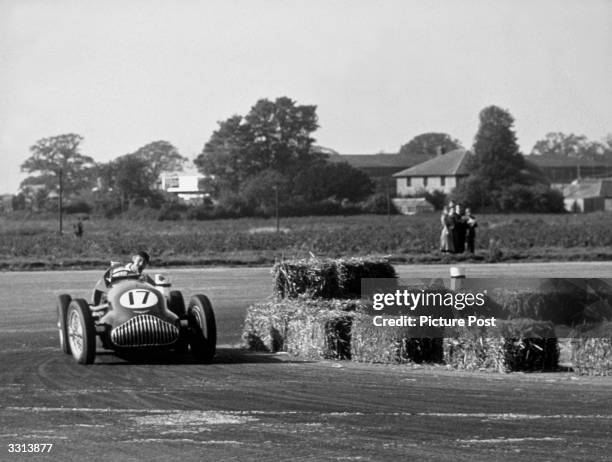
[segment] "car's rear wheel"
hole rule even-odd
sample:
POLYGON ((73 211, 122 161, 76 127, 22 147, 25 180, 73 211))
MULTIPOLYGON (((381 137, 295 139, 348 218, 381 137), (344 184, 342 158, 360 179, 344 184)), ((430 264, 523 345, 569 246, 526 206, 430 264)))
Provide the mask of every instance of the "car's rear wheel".
POLYGON ((213 360, 216 350, 216 324, 213 310, 209 300, 205 295, 196 295, 191 298, 187 311, 187 317, 189 322, 190 334, 189 342, 191 347, 191 351, 198 361, 205 363, 209 363, 213 360))
POLYGON ((75 360, 81 364, 91 364, 95 361, 96 347, 96 335, 94 321, 89 306, 85 300, 81 299, 76 299, 71 301, 68 307, 66 319, 67 338, 70 350, 75 360))
POLYGON ((57 326, 58 330, 60 347, 61 351, 67 354, 71 354, 69 344, 67 340, 67 336, 66 319, 68 308, 71 301, 71 296, 66 294, 61 294, 58 298, 56 306, 57 322, 57 326))

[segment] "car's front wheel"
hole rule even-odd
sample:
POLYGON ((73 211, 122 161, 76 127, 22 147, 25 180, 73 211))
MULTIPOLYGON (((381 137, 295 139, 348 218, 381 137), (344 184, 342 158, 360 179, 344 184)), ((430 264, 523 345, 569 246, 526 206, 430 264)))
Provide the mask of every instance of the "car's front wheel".
POLYGON ((63 353, 67 354, 71 353, 67 336, 66 317, 71 299, 70 295, 64 294, 59 295, 56 306, 57 321, 57 325, 59 337, 60 348, 63 353))
MULTIPOLYGON (((184 299, 180 291, 175 290, 170 292, 168 307, 170 311, 176 315, 180 319, 185 319, 186 315, 186 311, 184 299)), ((175 345, 174 349, 178 354, 183 354, 187 353, 189 349, 189 345, 188 340, 185 336, 181 334, 175 345)))
POLYGON ((191 347, 191 350, 196 359, 204 363, 208 363, 212 362, 216 351, 216 324, 213 310, 209 300, 205 295, 194 295, 190 301, 187 310, 187 317, 189 322, 190 334, 189 342, 191 347))
POLYGON ((89 306, 85 300, 81 299, 76 299, 71 301, 68 307, 66 318, 66 325, 68 345, 73 356, 76 361, 81 364, 91 364, 95 361, 96 347, 96 335, 94 321, 89 306))

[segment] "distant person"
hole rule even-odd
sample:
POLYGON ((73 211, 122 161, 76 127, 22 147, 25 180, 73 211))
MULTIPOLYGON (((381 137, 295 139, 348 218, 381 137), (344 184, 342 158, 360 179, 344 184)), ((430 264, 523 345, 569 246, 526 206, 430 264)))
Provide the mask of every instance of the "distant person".
POLYGON ((83 235, 84 230, 83 229, 83 224, 81 218, 78 218, 77 224, 76 222, 74 225, 74 233, 77 238, 81 238, 83 235))
POLYGON ((470 253, 474 254, 475 248, 476 227, 478 226, 477 222, 475 218, 472 214, 470 207, 466 208, 464 217, 466 226, 466 242, 467 248, 470 253))
POLYGON ((460 204, 456 204, 452 215, 453 227, 453 233, 454 253, 463 253, 465 250, 466 228, 466 224, 465 219, 462 212, 462 208, 460 204))
POLYGON ((452 218, 449 212, 449 206, 444 206, 442 211, 441 218, 441 222, 442 228, 440 238, 440 248, 441 252, 445 253, 449 252, 450 253, 454 253, 454 244, 452 238, 451 232, 451 228, 453 224, 452 218))

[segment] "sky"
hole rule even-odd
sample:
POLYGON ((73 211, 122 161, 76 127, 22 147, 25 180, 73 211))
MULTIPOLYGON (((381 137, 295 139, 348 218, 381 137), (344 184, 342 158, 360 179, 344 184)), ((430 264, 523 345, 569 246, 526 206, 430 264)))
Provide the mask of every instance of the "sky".
POLYGON ((74 132, 84 137, 81 151, 99 161, 108 161, 158 139, 169 141, 185 156, 193 160, 221 121, 235 114, 245 115, 258 99, 288 96, 299 104, 316 104, 320 127, 313 135, 317 144, 345 154, 397 152, 402 145, 423 132, 446 132, 470 148, 478 128, 478 113, 493 103, 514 115, 519 145, 525 154, 549 132, 579 133, 599 141, 612 131, 612 1, 606 0, 418 0, 102 0, 0 0, 0 193, 15 193, 25 175, 19 167, 30 154, 29 147, 41 138, 74 132))

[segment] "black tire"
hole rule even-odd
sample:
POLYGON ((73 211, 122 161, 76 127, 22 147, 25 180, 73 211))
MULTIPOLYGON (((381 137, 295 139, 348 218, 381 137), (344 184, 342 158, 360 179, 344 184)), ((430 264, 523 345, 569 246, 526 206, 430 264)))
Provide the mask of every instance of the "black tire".
POLYGON ((96 334, 94 322, 89 306, 85 300, 81 299, 75 299, 70 302, 67 312, 66 319, 67 338, 71 352, 75 360, 81 364, 91 364, 94 362, 96 353, 96 334))
MULTIPOLYGON (((179 319, 186 319, 186 311, 184 299, 180 291, 171 291, 169 299, 168 308, 170 311, 179 317, 179 319)), ((174 350, 175 351, 180 354, 186 354, 189 350, 189 342, 187 337, 182 333, 175 345, 174 350)))
POLYGON ((66 317, 69 305, 71 301, 71 296, 66 294, 60 294, 58 298, 56 306, 57 321, 57 325, 59 338, 60 348, 63 353, 67 354, 71 353, 68 341, 67 340, 66 317))
POLYGON ((184 319, 186 315, 185 303, 181 291, 170 291, 168 307, 169 310, 179 317, 179 319, 184 319))
POLYGON ((204 363, 208 363, 212 362, 216 351, 216 324, 213 310, 209 300, 205 295, 194 295, 191 299, 187 311, 187 315, 189 323, 190 333, 189 343, 191 347, 191 351, 197 360, 204 363))

